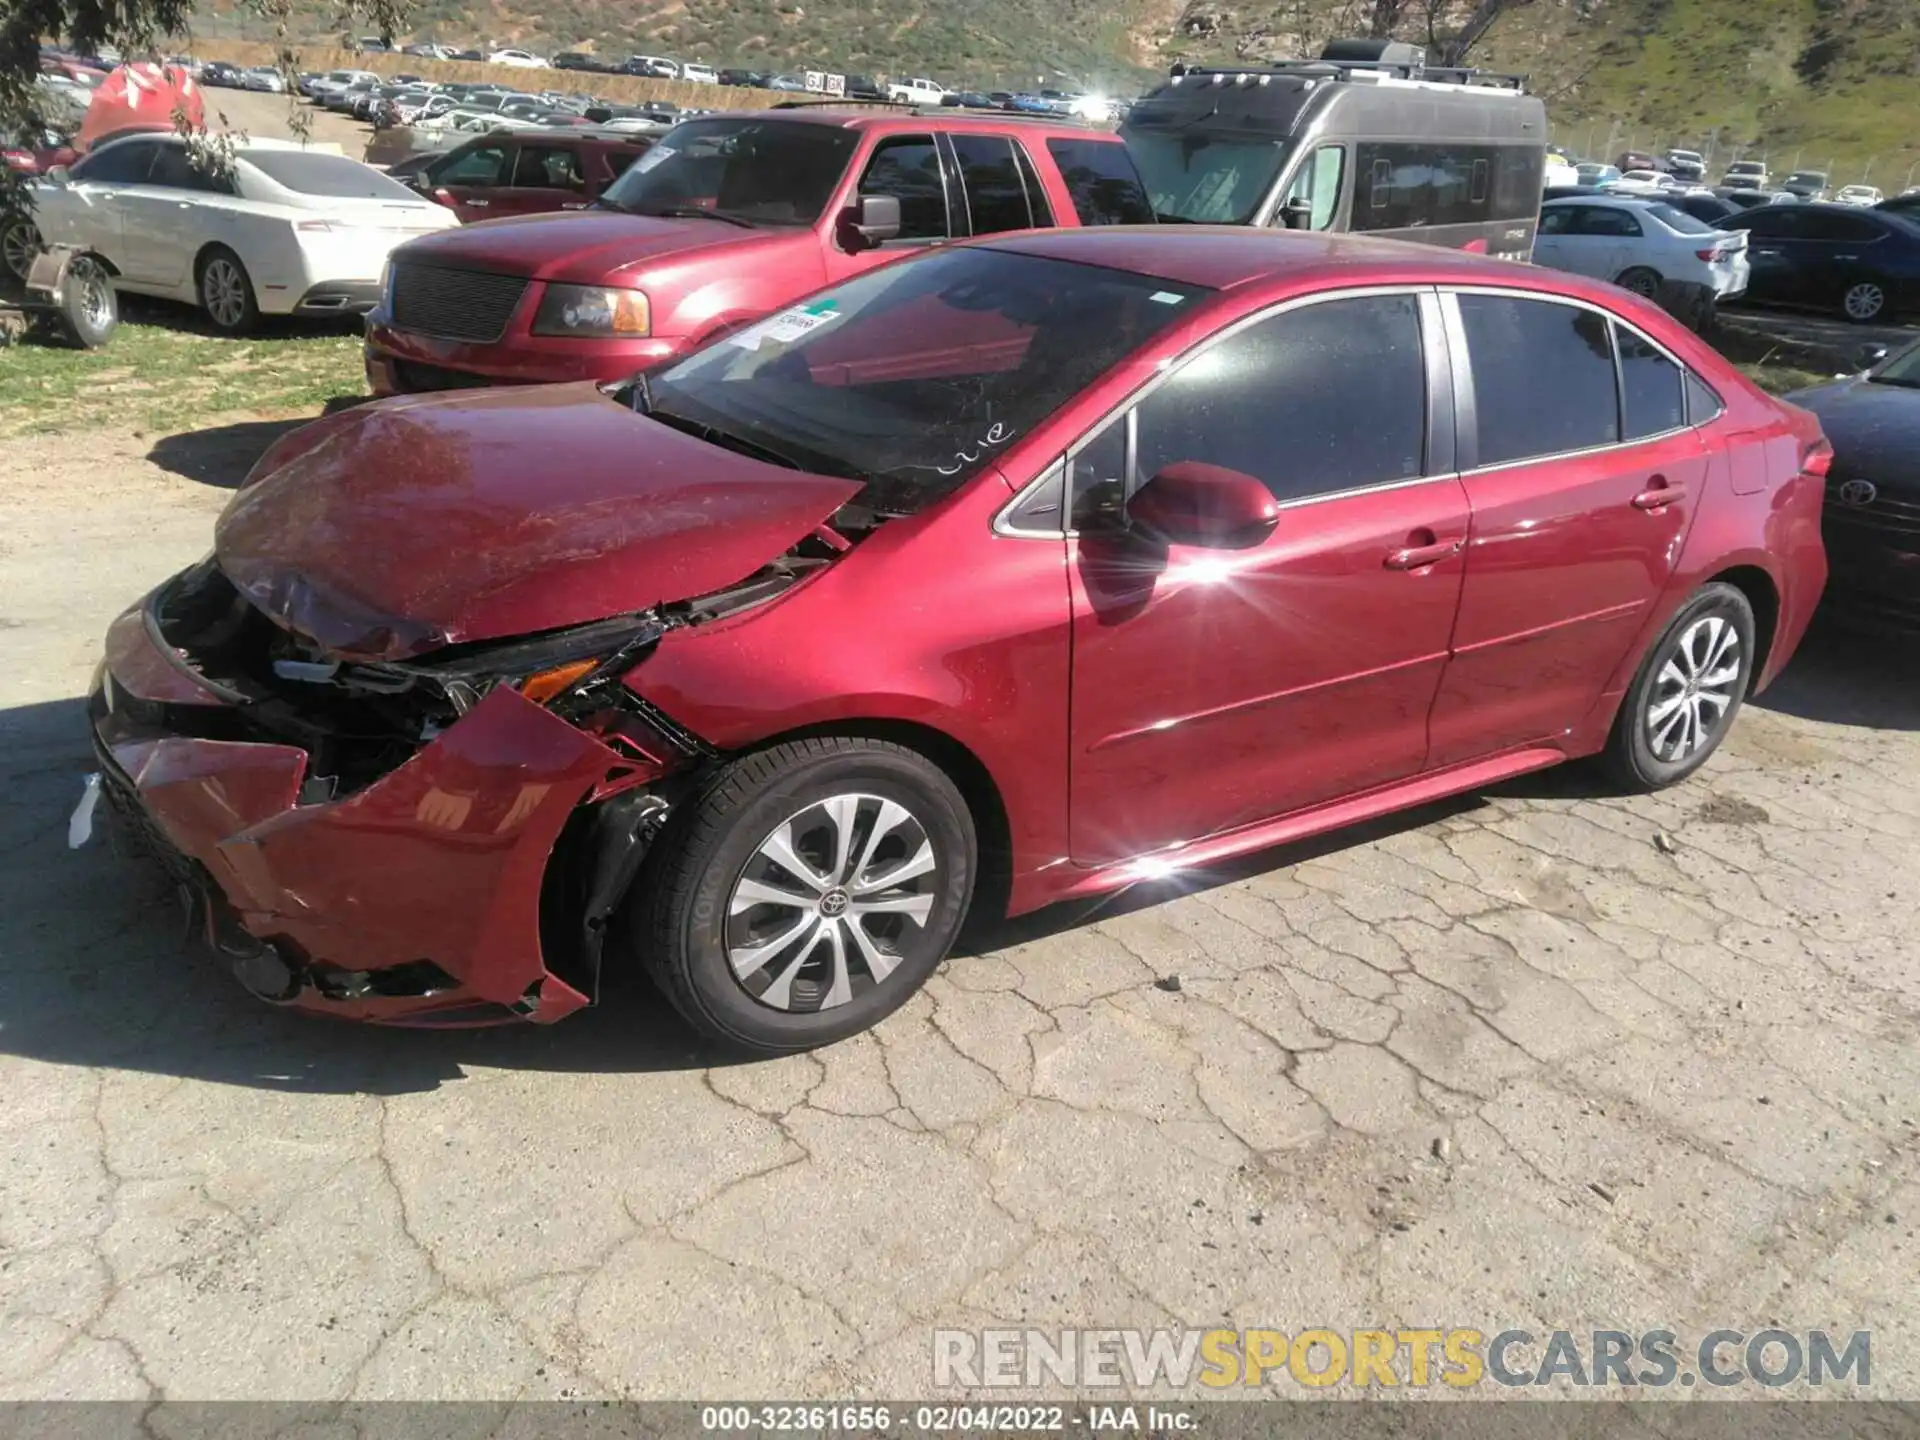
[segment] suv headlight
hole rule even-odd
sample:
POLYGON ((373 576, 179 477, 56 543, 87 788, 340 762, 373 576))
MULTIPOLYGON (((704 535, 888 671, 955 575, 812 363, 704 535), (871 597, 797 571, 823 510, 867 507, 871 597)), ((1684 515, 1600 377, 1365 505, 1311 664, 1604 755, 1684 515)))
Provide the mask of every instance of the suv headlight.
POLYGON ((534 335, 587 338, 643 338, 650 335, 650 305, 644 292, 628 288, 548 284, 531 329, 534 335))

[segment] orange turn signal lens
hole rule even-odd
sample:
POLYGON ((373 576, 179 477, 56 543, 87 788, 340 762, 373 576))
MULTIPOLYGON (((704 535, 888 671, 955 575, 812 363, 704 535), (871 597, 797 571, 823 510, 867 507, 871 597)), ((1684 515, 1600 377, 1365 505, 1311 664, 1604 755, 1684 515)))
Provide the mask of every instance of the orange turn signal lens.
POLYGON ((600 662, 595 658, 567 663, 536 673, 522 682, 519 689, 526 698, 537 703, 544 703, 563 692, 594 669, 600 662))

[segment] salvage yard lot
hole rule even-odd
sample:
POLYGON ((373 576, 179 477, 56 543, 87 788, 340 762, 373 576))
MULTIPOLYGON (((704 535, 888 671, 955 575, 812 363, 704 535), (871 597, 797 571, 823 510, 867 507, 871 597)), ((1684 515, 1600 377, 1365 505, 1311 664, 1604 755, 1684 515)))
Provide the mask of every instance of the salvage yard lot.
POLYGON ((122 604, 207 549, 212 520, 253 457, 295 417, 359 388, 351 338, 211 342, 170 327, 127 329, 105 353, 0 350, 0 754, 11 801, 0 814, 0 1167, 0 1397, 916 1396, 930 1391, 933 1326, 1379 1326, 1873 1330, 1872 1396, 1920 1399, 1920 948, 1912 940, 1920 846, 1920 650, 1819 630, 1699 777, 1655 798, 1606 799, 1569 769, 1261 858, 1203 884, 1041 915, 990 933, 876 1032, 815 1055, 743 1065, 701 1048, 639 981, 556 1029, 446 1035, 367 1031, 287 1016, 250 1001, 180 940, 179 911, 154 872, 99 845, 69 853, 64 822, 90 764, 80 703, 104 628, 122 604))

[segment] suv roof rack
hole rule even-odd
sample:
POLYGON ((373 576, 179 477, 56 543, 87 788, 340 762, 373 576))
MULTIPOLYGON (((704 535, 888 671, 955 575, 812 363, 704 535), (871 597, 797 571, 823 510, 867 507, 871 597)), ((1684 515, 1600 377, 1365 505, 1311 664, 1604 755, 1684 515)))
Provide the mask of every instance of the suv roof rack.
POLYGON ((1260 66, 1230 67, 1177 64, 1170 75, 1176 81, 1191 77, 1253 77, 1288 75, 1304 78, 1347 80, 1362 78, 1501 90, 1514 93, 1526 93, 1526 74, 1488 71, 1470 67, 1437 67, 1411 61, 1318 59, 1314 60, 1277 60, 1260 66))

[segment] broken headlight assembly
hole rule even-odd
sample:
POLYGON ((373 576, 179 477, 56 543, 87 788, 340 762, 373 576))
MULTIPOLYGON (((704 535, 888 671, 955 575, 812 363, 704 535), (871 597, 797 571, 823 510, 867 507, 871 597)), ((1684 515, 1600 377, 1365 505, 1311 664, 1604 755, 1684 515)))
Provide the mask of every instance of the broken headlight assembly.
POLYGON ((381 694, 437 692, 456 719, 501 685, 509 686, 529 700, 573 718, 589 712, 663 633, 663 627, 652 614, 623 616, 503 642, 483 642, 448 647, 411 662, 365 662, 280 659, 273 666, 280 679, 335 685, 351 690, 381 694))

